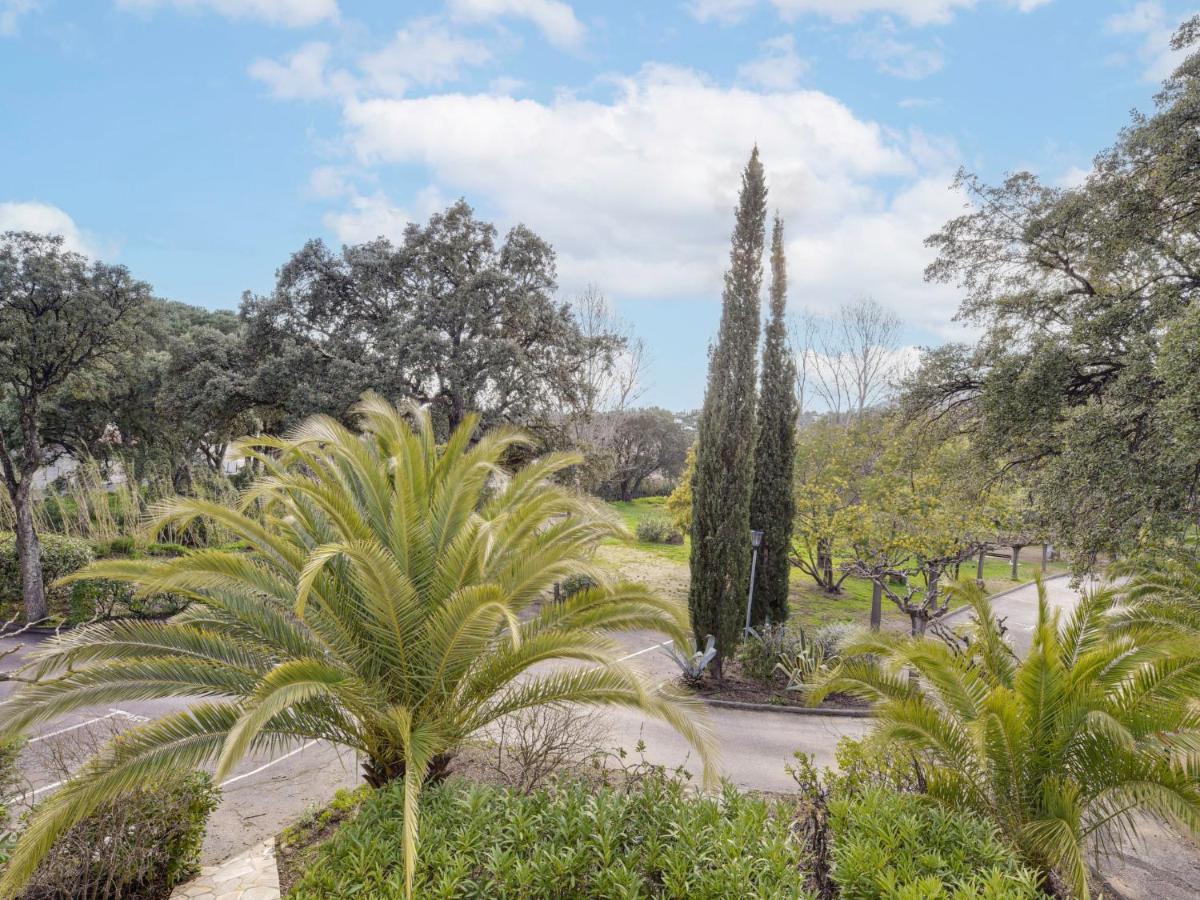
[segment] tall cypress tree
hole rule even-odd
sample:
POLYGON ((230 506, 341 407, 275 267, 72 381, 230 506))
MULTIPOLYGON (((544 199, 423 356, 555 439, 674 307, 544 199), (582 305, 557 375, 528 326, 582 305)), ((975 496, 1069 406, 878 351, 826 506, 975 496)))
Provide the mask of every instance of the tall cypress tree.
POLYGON ((766 189, 763 169, 756 146, 744 171, 733 234, 729 269, 725 273, 722 315, 716 344, 711 348, 707 388, 699 424, 693 483, 689 605, 697 642, 711 633, 716 639, 715 675, 722 677, 722 658, 735 647, 744 614, 749 578, 749 512, 753 480, 756 385, 756 359, 760 320, 760 299, 766 211, 766 189))
POLYGON ((789 555, 794 517, 793 475, 795 448, 795 433, 798 405, 795 393, 795 366, 787 347, 785 323, 787 280, 782 218, 777 214, 774 221, 771 252, 770 318, 765 332, 754 461, 754 480, 750 511, 750 527, 765 533, 756 572, 752 620, 756 626, 766 621, 783 622, 788 614, 789 555))

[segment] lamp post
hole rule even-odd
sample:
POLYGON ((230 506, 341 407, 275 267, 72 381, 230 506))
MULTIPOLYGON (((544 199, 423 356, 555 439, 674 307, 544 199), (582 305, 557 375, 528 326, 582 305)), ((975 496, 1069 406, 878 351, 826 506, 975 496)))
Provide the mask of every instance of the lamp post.
POLYGON ((747 607, 745 628, 745 632, 749 632, 751 624, 751 617, 755 582, 756 578, 756 569, 758 552, 761 545, 764 532, 760 530, 753 530, 750 532, 752 551, 752 564, 747 607))

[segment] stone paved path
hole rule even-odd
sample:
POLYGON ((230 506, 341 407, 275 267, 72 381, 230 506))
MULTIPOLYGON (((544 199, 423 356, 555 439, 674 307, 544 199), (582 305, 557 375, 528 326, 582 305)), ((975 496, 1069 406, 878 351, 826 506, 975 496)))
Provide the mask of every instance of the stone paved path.
POLYGON ((280 892, 274 852, 274 842, 272 838, 219 865, 203 867, 199 876, 191 882, 176 889, 172 894, 172 900, 279 900, 280 892))

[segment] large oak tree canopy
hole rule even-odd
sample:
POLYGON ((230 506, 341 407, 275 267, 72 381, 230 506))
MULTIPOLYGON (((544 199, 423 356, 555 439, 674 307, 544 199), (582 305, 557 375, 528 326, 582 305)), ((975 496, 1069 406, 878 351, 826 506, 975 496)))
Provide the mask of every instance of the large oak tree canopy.
MULTIPOLYGON (((1060 524, 1058 539, 1084 558, 1095 552, 1117 552, 1153 535, 1174 532, 1195 522, 1200 465, 1195 388, 1200 361, 1195 342, 1197 290, 1200 280, 1200 59, 1193 53, 1166 83, 1152 117, 1135 116, 1112 149, 1099 156, 1085 185, 1069 190, 1050 188, 1028 173, 1015 174, 996 187, 962 173, 958 183, 973 197, 973 210, 949 222, 927 242, 939 254, 926 273, 931 281, 956 283, 966 291, 959 317, 985 329, 977 347, 953 344, 930 351, 909 387, 908 400, 914 409, 960 425, 980 452, 1029 478, 1042 519, 1060 524)), ((1200 20, 1192 20, 1175 37, 1179 48, 1192 43, 1200 20)))
POLYGON ((494 225, 478 220, 468 203, 459 201, 423 225, 409 224, 398 246, 385 238, 333 251, 319 240, 310 241, 279 271, 276 289, 268 296, 247 296, 242 304, 253 344, 264 357, 279 356, 288 363, 270 384, 260 376, 258 391, 293 416, 323 409, 345 409, 365 387, 429 404, 442 426, 455 427, 469 410, 480 411, 485 425, 503 421, 536 423, 579 401, 584 362, 617 352, 620 340, 613 336, 585 337, 566 304, 556 301, 555 255, 549 244, 520 224, 499 240, 494 225))

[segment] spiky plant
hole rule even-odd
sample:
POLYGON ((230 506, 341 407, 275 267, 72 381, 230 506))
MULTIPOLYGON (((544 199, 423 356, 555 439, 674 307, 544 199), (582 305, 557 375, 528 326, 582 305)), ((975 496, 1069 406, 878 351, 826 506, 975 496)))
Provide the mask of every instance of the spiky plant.
POLYGON ((265 471, 234 509, 200 499, 179 498, 157 512, 159 526, 180 526, 200 516, 227 529, 248 545, 249 551, 199 550, 178 558, 102 562, 79 574, 133 583, 141 593, 176 592, 194 600, 190 609, 170 622, 129 621, 89 626, 42 646, 30 666, 32 681, 4 704, 0 724, 10 734, 92 704, 169 697, 196 698, 195 705, 124 733, 38 808, 0 881, 0 896, 15 895, 59 834, 107 800, 164 772, 213 764, 219 781, 248 753, 307 739, 328 740, 361 753, 368 782, 374 785, 401 778, 405 784, 404 861, 406 886, 411 890, 417 841, 418 800, 423 780, 443 772, 456 746, 500 717, 543 704, 622 704, 666 720, 709 760, 710 736, 691 706, 648 689, 620 659, 613 632, 650 629, 683 643, 691 637, 686 609, 633 584, 612 582, 590 562, 597 542, 623 529, 589 502, 550 482, 551 476, 579 460, 570 454, 546 455, 512 474, 501 466, 506 453, 527 440, 516 430, 496 429, 471 444, 477 421, 471 416, 439 447, 428 412, 414 408, 402 412, 373 394, 357 405, 358 432, 324 416, 310 419, 287 438, 254 438, 241 446, 265 471), (596 585, 539 610, 536 602, 556 580, 584 571, 596 585))
POLYGON ((1061 892, 1088 898, 1087 849, 1106 852, 1135 837, 1140 814, 1166 821, 1193 835, 1200 833, 1200 713, 1193 702, 1200 690, 1200 658, 1193 643, 1112 630, 1117 593, 1107 590, 1086 594, 1065 621, 1050 611, 1040 583, 1037 623, 1029 656, 1019 662, 1005 642, 987 600, 973 582, 954 586, 976 613, 966 644, 871 634, 846 649, 847 660, 813 692, 813 702, 836 690, 874 700, 880 738, 921 763, 932 799, 952 808, 966 808, 993 821, 1014 846, 1061 892))
POLYGON ((1200 640, 1200 550, 1192 546, 1175 546, 1153 550, 1118 561, 1110 567, 1110 575, 1122 580, 1127 607, 1122 616, 1123 624, 1138 628, 1172 631, 1200 640))

